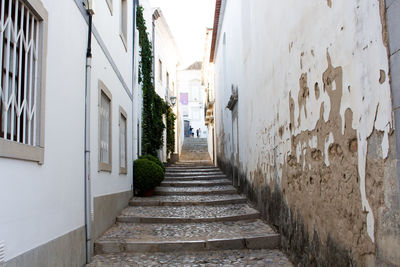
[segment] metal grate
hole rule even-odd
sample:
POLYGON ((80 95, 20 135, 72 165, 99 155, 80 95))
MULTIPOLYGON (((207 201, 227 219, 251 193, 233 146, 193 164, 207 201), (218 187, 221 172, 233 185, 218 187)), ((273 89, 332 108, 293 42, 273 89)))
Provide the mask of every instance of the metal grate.
POLYGON ((37 131, 38 74, 39 27, 40 21, 31 11, 29 7, 20 0, 1 0, 0 23, 0 61, 2 73, 0 77, 0 137, 8 140, 35 146, 39 145, 37 131))
POLYGON ((5 263, 5 246, 4 241, 0 241, 0 266, 5 263))

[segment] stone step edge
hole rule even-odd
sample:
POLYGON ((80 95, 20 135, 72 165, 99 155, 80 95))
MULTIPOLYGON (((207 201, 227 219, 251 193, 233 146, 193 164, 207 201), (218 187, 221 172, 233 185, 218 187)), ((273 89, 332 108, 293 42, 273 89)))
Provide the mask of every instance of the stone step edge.
POLYGON ((213 175, 211 176, 207 175, 189 176, 165 176, 164 180, 201 180, 207 180, 224 179, 228 179, 226 175, 220 174, 218 175, 213 175))
POLYGON ((154 193, 154 195, 163 196, 172 196, 170 195, 181 196, 200 195, 206 195, 225 194, 237 194, 237 193, 236 189, 229 189, 225 190, 221 190, 201 191, 190 191, 192 192, 178 191, 175 192, 171 191, 172 192, 164 191, 157 191, 157 189, 154 193))
POLYGON ((169 172, 173 173, 178 172, 186 173, 187 172, 202 172, 206 173, 211 172, 221 172, 221 170, 216 168, 196 168, 184 168, 186 169, 178 168, 166 168, 166 172, 168 173, 169 172))
POLYGON ((232 182, 228 180, 227 181, 215 182, 204 183, 200 182, 194 182, 174 181, 163 181, 159 187, 203 187, 222 186, 228 185, 232 185, 232 182))
POLYGON ((228 216, 218 217, 196 218, 190 218, 168 217, 149 217, 131 216, 127 216, 121 215, 117 217, 117 222, 126 223, 198 223, 217 222, 234 221, 245 220, 260 219, 260 214, 257 210, 257 212, 245 214, 228 216))
POLYGON ((131 206, 185 206, 192 205, 196 206, 205 205, 209 206, 210 205, 218 205, 239 204, 243 204, 247 203, 247 199, 244 197, 242 198, 236 198, 219 200, 199 201, 155 201, 157 200, 151 201, 142 202, 138 201, 130 201, 129 204, 131 206))
POLYGON ((115 253, 126 252, 162 252, 185 251, 197 251, 220 250, 247 249, 276 249, 280 248, 280 234, 266 234, 268 235, 249 237, 242 237, 226 239, 211 239, 188 241, 160 241, 136 242, 122 241, 124 242, 116 241, 99 241, 95 242, 95 254, 115 253))
POLYGON ((198 172, 185 172, 187 173, 182 172, 170 173, 166 172, 165 175, 165 177, 187 177, 204 176, 211 176, 226 175, 219 171, 217 172, 202 173, 198 172))

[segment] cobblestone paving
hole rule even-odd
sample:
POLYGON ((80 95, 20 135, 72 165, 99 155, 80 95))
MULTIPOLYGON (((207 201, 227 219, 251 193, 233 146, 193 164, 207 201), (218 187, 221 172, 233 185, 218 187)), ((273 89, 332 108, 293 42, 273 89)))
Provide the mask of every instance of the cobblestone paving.
POLYGON ((210 186, 210 183, 219 183, 228 181, 225 176, 217 169, 208 170, 212 165, 208 162, 188 162, 175 165, 173 172, 168 171, 168 177, 164 180, 170 184, 156 188, 156 196, 145 198, 134 198, 130 201, 131 206, 123 210, 118 218, 119 222, 112 227, 96 240, 95 249, 96 253, 109 253, 95 256, 89 267, 170 266, 281 266, 294 267, 280 250, 269 250, 264 248, 279 248, 279 236, 272 228, 259 218, 259 212, 248 205, 243 197, 238 194, 233 186, 229 185, 210 186), (179 172, 179 168, 185 168, 184 172, 179 172), (189 169, 195 167, 201 169, 189 169))
POLYGON ((235 188, 232 186, 227 185, 225 186, 217 186, 205 187, 201 186, 193 187, 160 187, 156 189, 156 191, 161 192, 203 192, 218 191, 231 190, 235 188))
POLYGON ((197 184, 206 185, 216 183, 214 184, 223 183, 232 183, 227 179, 217 179, 213 180, 203 180, 199 181, 195 180, 183 181, 165 181, 161 184, 162 186, 165 182, 169 184, 173 183, 173 184, 178 186, 178 185, 182 184, 186 185, 187 184, 197 184))
POLYGON ((242 220, 244 221, 228 222, 196 223, 157 224, 149 224, 133 223, 129 224, 123 223, 119 223, 107 231, 98 241, 119 241, 123 242, 142 241, 165 241, 192 240, 226 239, 242 237, 244 238, 261 236, 267 234, 275 234, 275 231, 261 220, 242 220))
POLYGON ((120 217, 126 216, 149 217, 177 218, 208 218, 225 217, 238 215, 253 214, 258 212, 255 209, 251 208, 246 204, 236 204, 232 205, 227 205, 205 206, 166 206, 144 207, 129 207, 123 210, 120 217))
POLYGON ((184 195, 178 196, 180 195, 159 196, 155 196, 146 198, 142 198, 136 197, 132 198, 132 202, 144 203, 149 202, 155 202, 153 201, 162 202, 166 201, 171 202, 199 202, 199 203, 203 202, 214 201, 223 200, 242 199, 242 196, 238 195, 239 194, 231 195, 227 194, 225 195, 205 195, 201 196, 197 195, 184 195))
POLYGON ((125 253, 117 254, 97 255, 88 267, 113 267, 148 266, 167 266, 171 267, 178 266, 205 266, 210 267, 219 266, 223 266, 227 267, 232 266, 245 266, 286 267, 293 267, 293 266, 284 254, 278 250, 228 250, 224 251, 194 252, 154 253, 125 253))

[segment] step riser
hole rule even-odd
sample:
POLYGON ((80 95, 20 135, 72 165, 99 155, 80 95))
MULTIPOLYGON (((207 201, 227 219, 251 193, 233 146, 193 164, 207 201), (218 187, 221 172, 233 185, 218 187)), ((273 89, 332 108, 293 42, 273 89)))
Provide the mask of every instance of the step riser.
POLYGON ((233 184, 229 181, 225 181, 227 182, 221 182, 215 183, 209 182, 211 183, 184 183, 164 182, 159 186, 162 187, 199 187, 199 186, 203 187, 222 186, 228 185, 232 185, 233 184))
POLYGON ((189 201, 185 202, 180 202, 168 201, 158 202, 158 201, 142 203, 133 202, 129 202, 130 206, 185 206, 192 205, 196 206, 207 205, 207 206, 212 205, 218 205, 239 204, 244 204, 248 201, 245 199, 229 199, 225 200, 212 201, 194 202, 189 201))
POLYGON ((121 217, 121 216, 117 217, 117 222, 126 223, 198 223, 217 222, 236 221, 240 220, 244 220, 259 219, 261 214, 257 213, 254 213, 252 214, 248 214, 231 216, 211 218, 168 218, 162 217, 158 218, 154 217, 145 217, 125 216, 121 217))
POLYGON ((133 243, 105 242, 100 242, 95 244, 95 254, 97 254, 131 252, 162 252, 185 251, 199 251, 222 250, 245 249, 278 249, 280 246, 280 235, 270 235, 268 236, 256 237, 219 240, 212 240, 173 242, 161 242, 149 243, 145 242, 141 243, 137 242, 133 243))
POLYGON ((206 176, 188 177, 165 177, 164 181, 193 181, 197 180, 201 181, 206 180, 213 180, 228 179, 225 175, 222 175, 218 176, 206 176))
POLYGON ((204 176, 210 176, 225 175, 221 172, 213 172, 205 173, 197 172, 193 172, 181 173, 183 172, 170 173, 166 172, 165 175, 165 177, 187 177, 204 176))
POLYGON ((165 196, 172 195, 180 196, 197 195, 205 195, 224 194, 234 194, 238 192, 235 190, 226 190, 224 191, 208 191, 202 192, 204 191, 186 192, 180 192, 182 191, 176 192, 167 192, 155 191, 155 195, 165 196))

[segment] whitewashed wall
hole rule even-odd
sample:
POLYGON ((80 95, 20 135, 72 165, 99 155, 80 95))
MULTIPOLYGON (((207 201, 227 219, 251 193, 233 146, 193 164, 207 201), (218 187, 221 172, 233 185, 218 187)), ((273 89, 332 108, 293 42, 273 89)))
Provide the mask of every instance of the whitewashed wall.
POLYGON ((84 105, 85 59, 87 26, 75 3, 71 1, 58 1, 44 0, 43 4, 49 14, 48 19, 48 36, 46 96, 45 133, 45 156, 43 165, 32 162, 10 159, 0 158, 1 177, 0 182, 0 240, 4 240, 6 261, 15 257, 27 251, 76 229, 84 225, 84 156, 83 152, 84 136, 84 105))
MULTIPOLYGON (((0 240, 5 242, 6 261, 79 228, 84 226, 84 115, 85 61, 88 26, 74 1, 57 1, 43 0, 43 5, 48 12, 47 75, 46 81, 45 146, 45 158, 42 166, 32 162, 10 159, 0 158, 1 177, 0 182, 0 226, 0 240)), ((91 150, 92 196, 96 197, 131 190, 132 182, 132 102, 115 73, 99 44, 93 35, 93 60, 91 98, 91 150), (111 174, 98 172, 98 82, 101 78, 113 95, 112 112, 113 170, 111 174), (128 175, 119 175, 119 106, 123 107, 128 114, 127 123, 128 175)), ((128 87, 132 89, 132 44, 132 1, 128 1, 128 52, 124 47, 120 38, 119 1, 114 1, 114 16, 110 14, 106 1, 96 1, 96 13, 94 17, 94 24, 128 87)))
MULTIPOLYGON (((373 247, 380 238, 378 226, 384 223, 374 194, 392 195, 392 190, 397 190, 390 173, 394 168, 387 156, 396 149, 389 144, 393 128, 390 86, 388 76, 388 61, 382 25, 384 10, 380 9, 380 1, 300 1, 290 0, 273 2, 258 0, 254 1, 223 1, 218 35, 215 61, 216 67, 216 102, 217 151, 222 163, 229 165, 233 147, 237 146, 239 150, 239 173, 262 200, 261 191, 270 186, 272 191, 276 185, 287 194, 282 198, 291 208, 298 207, 305 215, 311 237, 314 227, 321 229, 324 224, 316 219, 308 219, 308 216, 325 217, 316 210, 311 212, 301 210, 301 204, 294 204, 289 189, 285 187, 291 173, 285 172, 289 163, 300 167, 300 174, 312 170, 312 163, 306 160, 308 151, 323 143, 322 159, 328 169, 331 163, 328 151, 331 144, 342 142, 331 133, 325 140, 313 135, 318 122, 328 125, 331 111, 336 112, 342 123, 336 126, 344 136, 345 130, 346 110, 352 112, 351 128, 355 130, 355 136, 357 140, 355 164, 359 180, 355 192, 361 199, 356 203, 348 200, 349 204, 358 207, 355 212, 360 214, 365 211, 365 219, 361 219, 366 226, 362 235, 373 247), (369 138, 379 132, 374 159, 382 161, 379 182, 385 184, 384 188, 375 189, 367 178, 375 175, 367 174, 367 160, 375 141, 369 138), (238 87, 239 144, 232 137, 232 112, 225 108, 231 94, 231 86, 238 87), (339 108, 330 106, 334 100, 329 94, 329 86, 334 95, 340 88, 339 108), (340 79, 336 80, 323 79, 324 75, 328 75, 340 70, 340 79), (311 139, 294 143, 295 137, 299 138, 308 133, 311 139), (296 162, 288 163, 291 154, 295 155, 296 162), (308 91, 301 91, 305 85, 308 91), (301 97, 304 92, 305 100, 301 97)), ((353 237, 349 233, 347 241, 341 229, 331 229, 334 237, 343 242, 344 247, 349 246, 353 237)), ((328 230, 321 230, 320 234, 325 238, 328 230)), ((354 251, 366 249, 355 246, 354 251)))

